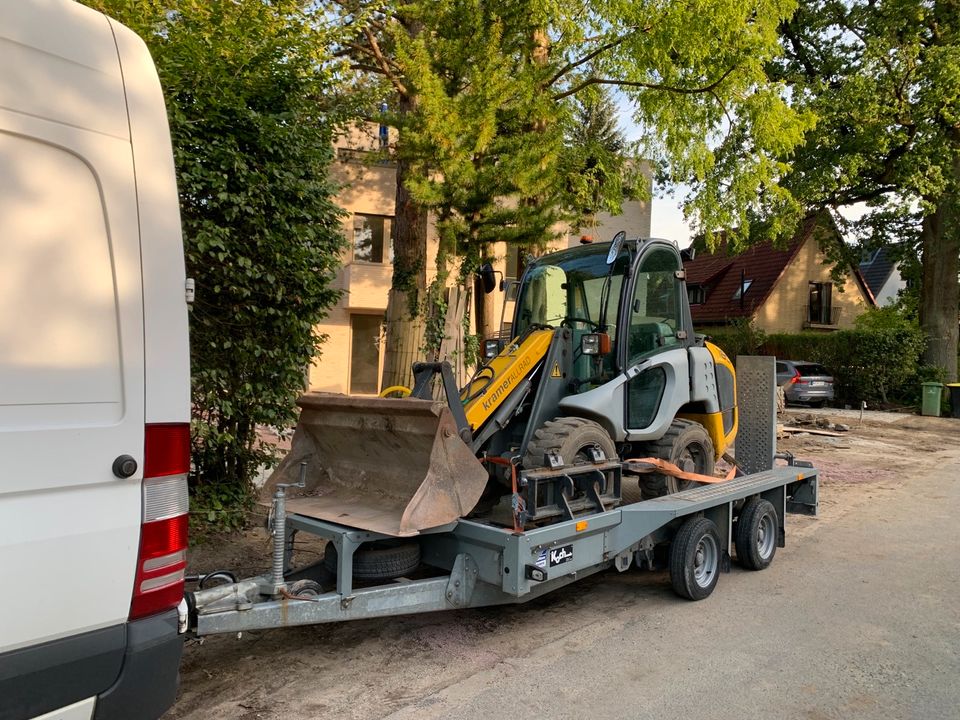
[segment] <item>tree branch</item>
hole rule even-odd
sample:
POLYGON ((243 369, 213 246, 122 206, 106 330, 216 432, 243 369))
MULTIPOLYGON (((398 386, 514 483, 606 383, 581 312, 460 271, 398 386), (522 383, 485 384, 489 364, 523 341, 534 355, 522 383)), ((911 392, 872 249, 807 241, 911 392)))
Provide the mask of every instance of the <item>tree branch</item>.
MULTIPOLYGON (((606 43, 576 60, 570 62, 559 70, 545 83, 544 87, 549 87, 569 72, 586 63, 592 60, 608 50, 612 49, 626 41, 632 33, 639 28, 631 28, 628 33, 616 39, 606 43)), ((642 32, 649 32, 650 26, 642 29, 642 32)))
POLYGON ((365 27, 363 31, 370 45, 370 50, 384 74, 390 81, 402 96, 409 97, 410 93, 406 87, 396 75, 392 71, 389 63, 382 53, 377 40, 370 27, 365 27))
POLYGON ((611 85, 619 87, 631 87, 670 92, 684 95, 709 93, 715 90, 738 66, 734 65, 727 69, 719 78, 704 86, 693 88, 678 87, 657 83, 649 83, 637 81, 628 81, 605 78, 590 77, 580 83, 565 91, 553 95, 553 100, 559 100, 576 94, 590 85, 611 85))

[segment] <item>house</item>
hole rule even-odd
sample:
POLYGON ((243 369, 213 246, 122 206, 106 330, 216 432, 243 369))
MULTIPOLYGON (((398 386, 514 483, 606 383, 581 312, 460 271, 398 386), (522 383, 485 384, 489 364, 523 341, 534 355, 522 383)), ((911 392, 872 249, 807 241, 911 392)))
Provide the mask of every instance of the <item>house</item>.
MULTIPOLYGON (((395 210, 396 166, 388 159, 377 159, 385 131, 373 123, 355 128, 336 143, 337 158, 332 169, 333 179, 343 187, 336 200, 348 213, 343 226, 349 244, 334 285, 343 291, 341 299, 316 330, 327 337, 318 360, 309 370, 308 389, 373 396, 379 392, 383 363, 383 352, 381 331, 392 277, 392 226, 395 210)), ((597 216, 597 226, 588 233, 598 240, 610 239, 616 231, 623 229, 633 236, 650 236, 650 202, 625 201, 623 214, 614 218, 602 213, 597 216)), ((495 249, 497 260, 494 266, 507 279, 516 278, 522 266, 519 248, 498 243, 495 249)), ((427 283, 435 277, 436 230, 430 221, 427 240, 427 283)), ((551 243, 547 250, 558 250, 579 243, 582 235, 561 227, 560 237, 551 243)), ((499 318, 503 307, 503 293, 495 292, 494 317, 499 318)), ((390 129, 387 142, 395 140, 390 129)))
POLYGON ((890 249, 885 246, 870 252, 866 259, 859 266, 860 272, 871 291, 878 307, 894 304, 898 298, 899 292, 907 287, 907 282, 901 277, 899 261, 892 259, 890 249))
POLYGON ((831 276, 832 264, 824 252, 825 242, 842 242, 833 222, 812 216, 804 220, 794 237, 782 248, 769 241, 757 243, 738 255, 729 255, 723 242, 715 252, 700 252, 684 264, 693 321, 698 329, 727 324, 736 319, 743 318, 753 322, 756 327, 770 333, 794 333, 809 329, 827 331, 852 327, 856 317, 875 304, 871 293, 856 267, 851 266, 842 281, 838 283, 831 276))

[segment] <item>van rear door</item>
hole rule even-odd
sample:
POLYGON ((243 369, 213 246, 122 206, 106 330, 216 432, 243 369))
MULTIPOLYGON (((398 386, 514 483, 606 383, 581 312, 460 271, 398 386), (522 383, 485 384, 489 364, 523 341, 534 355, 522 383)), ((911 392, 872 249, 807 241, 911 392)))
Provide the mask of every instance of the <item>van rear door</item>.
POLYGON ((0 596, 0 653, 84 633, 122 631, 130 609, 140 531, 144 440, 144 323, 136 188, 123 81, 115 42, 107 18, 71 3, 45 2, 0 4, 0 66, 14 71, 0 74, 0 558, 5 590, 0 596), (126 454, 137 464, 131 476, 113 464, 126 454))

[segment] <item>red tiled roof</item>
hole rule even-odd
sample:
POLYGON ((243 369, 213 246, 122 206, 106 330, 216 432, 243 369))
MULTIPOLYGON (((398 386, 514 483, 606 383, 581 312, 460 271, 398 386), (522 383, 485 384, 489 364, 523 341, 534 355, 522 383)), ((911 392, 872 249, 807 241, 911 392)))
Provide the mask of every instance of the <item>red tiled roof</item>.
POLYGON ((811 217, 803 222, 792 240, 784 248, 776 248, 771 241, 763 241, 748 248, 739 255, 728 255, 726 243, 722 243, 714 253, 699 252, 694 260, 684 263, 688 286, 699 285, 706 289, 705 303, 690 306, 694 324, 709 323, 721 323, 734 318, 751 316, 764 303, 777 281, 804 243, 811 236, 817 220, 811 217), (733 298, 741 284, 741 277, 750 284, 742 300, 733 298))

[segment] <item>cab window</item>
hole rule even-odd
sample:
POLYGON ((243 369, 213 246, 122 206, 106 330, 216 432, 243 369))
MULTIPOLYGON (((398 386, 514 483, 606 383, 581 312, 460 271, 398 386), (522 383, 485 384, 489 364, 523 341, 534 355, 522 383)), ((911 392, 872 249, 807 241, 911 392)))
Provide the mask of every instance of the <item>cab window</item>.
POLYGON ((680 300, 681 283, 675 274, 680 268, 679 259, 675 253, 665 248, 654 248, 641 260, 630 308, 630 320, 628 338, 628 366, 646 357, 678 344, 677 331, 680 327, 682 304, 680 300))

